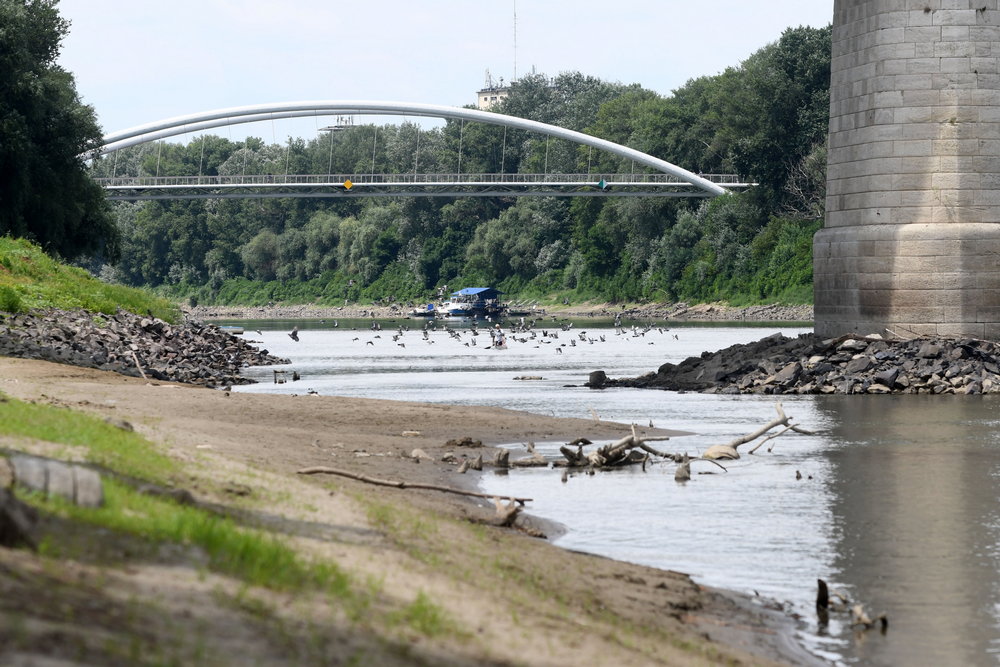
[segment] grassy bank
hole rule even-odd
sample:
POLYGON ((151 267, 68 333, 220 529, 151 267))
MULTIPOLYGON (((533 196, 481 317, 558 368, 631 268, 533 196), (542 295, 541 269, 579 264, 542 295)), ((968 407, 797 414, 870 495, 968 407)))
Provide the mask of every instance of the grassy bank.
POLYGON ((36 245, 28 241, 4 236, 0 238, 0 312, 23 312, 43 308, 74 309, 80 308, 112 315, 119 308, 143 315, 150 314, 170 322, 179 320, 179 310, 173 302, 144 290, 105 283, 92 277, 84 270, 61 263, 48 256, 36 245))

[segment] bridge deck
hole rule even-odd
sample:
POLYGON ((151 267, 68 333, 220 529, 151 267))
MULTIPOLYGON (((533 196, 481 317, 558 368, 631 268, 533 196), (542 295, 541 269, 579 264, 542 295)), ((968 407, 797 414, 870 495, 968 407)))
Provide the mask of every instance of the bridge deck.
MULTIPOLYGON (((296 197, 391 196, 608 196, 702 197, 711 195, 691 183, 669 174, 392 174, 169 176, 116 177, 95 179, 108 193, 110 199, 122 200, 155 199, 296 197)), ((741 189, 752 185, 733 175, 705 175, 700 176, 727 189, 741 189)))

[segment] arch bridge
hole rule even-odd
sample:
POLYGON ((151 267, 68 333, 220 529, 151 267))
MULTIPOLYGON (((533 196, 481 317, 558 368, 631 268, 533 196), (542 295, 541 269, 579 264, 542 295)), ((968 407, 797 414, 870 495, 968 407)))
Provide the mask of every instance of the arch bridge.
POLYGON ((752 185, 732 175, 699 175, 635 149, 558 126, 487 111, 430 104, 350 100, 346 101, 305 101, 252 105, 214 110, 157 121, 106 135, 102 146, 89 157, 107 154, 133 146, 219 127, 279 119, 339 115, 384 115, 429 117, 485 123, 533 132, 610 152, 656 170, 656 173, 626 174, 533 174, 515 173, 493 174, 295 174, 275 175, 151 176, 96 178, 112 200, 159 199, 384 196, 519 196, 527 195, 602 196, 712 197, 752 185))

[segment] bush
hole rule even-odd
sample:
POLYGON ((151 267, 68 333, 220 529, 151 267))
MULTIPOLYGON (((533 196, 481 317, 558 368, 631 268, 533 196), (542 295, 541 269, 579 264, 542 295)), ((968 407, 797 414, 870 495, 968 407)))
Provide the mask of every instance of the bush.
POLYGON ((26 310, 19 294, 12 288, 8 286, 0 286, 0 311, 13 313, 22 312, 26 310))

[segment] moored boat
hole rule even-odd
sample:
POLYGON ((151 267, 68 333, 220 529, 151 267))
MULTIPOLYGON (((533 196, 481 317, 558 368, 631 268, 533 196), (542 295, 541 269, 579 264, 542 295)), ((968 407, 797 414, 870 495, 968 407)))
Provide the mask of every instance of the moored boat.
POLYGON ((492 287, 475 287, 471 288, 465 288, 452 293, 449 301, 441 305, 439 309, 439 315, 451 317, 477 319, 495 321, 500 319, 504 314, 504 307, 500 300, 501 292, 492 287))

